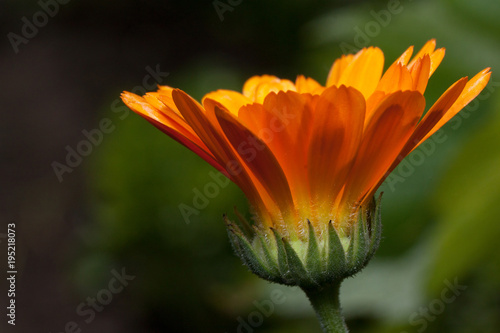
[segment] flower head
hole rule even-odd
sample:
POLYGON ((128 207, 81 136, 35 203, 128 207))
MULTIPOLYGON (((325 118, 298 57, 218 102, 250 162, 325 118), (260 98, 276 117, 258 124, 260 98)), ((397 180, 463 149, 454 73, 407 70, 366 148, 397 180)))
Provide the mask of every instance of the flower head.
POLYGON ((374 201, 374 194, 386 177, 402 159, 440 128, 481 92, 491 75, 488 67, 470 79, 460 78, 425 112, 424 93, 429 79, 444 58, 444 49, 435 49, 435 41, 431 40, 412 58, 413 47, 409 48, 383 73, 384 57, 379 47, 364 48, 356 54, 346 55, 335 61, 324 86, 313 79, 300 76, 294 82, 268 75, 255 76, 247 80, 242 91, 218 90, 205 95, 201 104, 179 89, 164 86, 141 97, 128 92, 122 94, 123 101, 133 110, 164 132, 196 153, 238 185, 246 195, 255 211, 254 223, 249 223, 236 211, 239 222, 235 223, 224 217, 233 248, 252 272, 263 278, 274 282, 301 287, 309 298, 325 332, 348 332, 340 311, 338 295, 341 281, 361 270, 368 262, 378 247, 381 232, 380 199, 374 201))
POLYGON ((292 241, 307 237, 309 221, 319 234, 326 234, 330 220, 339 234, 350 234, 358 212, 368 207, 378 187, 403 158, 434 133, 480 93, 490 78, 489 67, 469 80, 465 77, 457 81, 425 112, 424 93, 429 79, 441 62, 445 52, 443 48, 435 49, 435 41, 431 40, 412 58, 413 47, 408 48, 384 73, 384 55, 378 47, 365 48, 355 54, 345 55, 335 61, 329 73, 325 87, 313 79, 300 75, 294 82, 268 75, 250 77, 244 85, 242 93, 228 90, 218 90, 205 95, 201 104, 179 89, 164 86, 141 97, 128 92, 122 94, 123 101, 133 110, 164 132, 193 151, 237 184, 244 192, 255 211, 257 227, 272 228, 292 241))

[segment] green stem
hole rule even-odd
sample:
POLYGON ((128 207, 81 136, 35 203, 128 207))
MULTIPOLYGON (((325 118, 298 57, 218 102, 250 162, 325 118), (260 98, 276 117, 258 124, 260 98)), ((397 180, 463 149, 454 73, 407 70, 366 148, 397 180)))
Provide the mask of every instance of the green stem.
POLYGON ((324 333, 347 333, 348 329, 342 315, 339 300, 340 283, 335 283, 318 289, 303 289, 310 301, 315 311, 324 333))

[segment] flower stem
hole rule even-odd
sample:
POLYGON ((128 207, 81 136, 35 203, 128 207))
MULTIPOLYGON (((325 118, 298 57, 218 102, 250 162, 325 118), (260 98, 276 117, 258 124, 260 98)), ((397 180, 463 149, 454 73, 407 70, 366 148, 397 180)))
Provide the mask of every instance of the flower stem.
POLYGON ((310 301, 315 311, 324 333, 347 333, 348 329, 342 315, 339 300, 340 281, 339 282, 316 289, 303 289, 310 301))

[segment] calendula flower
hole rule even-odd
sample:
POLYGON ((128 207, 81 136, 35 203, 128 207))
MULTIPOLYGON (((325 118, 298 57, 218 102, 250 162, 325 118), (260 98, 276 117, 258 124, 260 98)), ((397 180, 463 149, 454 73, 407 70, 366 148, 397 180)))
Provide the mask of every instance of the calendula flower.
POLYGON ((242 92, 219 90, 206 94, 200 104, 181 90, 166 86, 141 97, 128 92, 121 94, 125 104, 167 134, 196 153, 239 186, 247 197, 254 211, 254 219, 250 224, 238 214, 239 223, 233 223, 226 218, 233 246, 253 272, 269 280, 302 287, 310 298, 327 332, 343 327, 343 320, 329 322, 329 312, 338 310, 338 297, 336 305, 326 306, 322 291, 334 286, 336 291, 342 279, 360 270, 377 249, 380 231, 379 203, 374 201, 374 194, 385 178, 402 159, 440 128, 481 92, 491 75, 488 67, 470 79, 465 77, 458 80, 425 112, 425 92, 428 81, 443 59, 445 52, 443 48, 435 49, 436 41, 430 40, 412 59, 413 47, 408 48, 384 73, 384 55, 378 47, 365 48, 355 54, 345 55, 335 61, 324 86, 313 79, 299 75, 294 82, 268 75, 250 77, 245 83, 242 92))

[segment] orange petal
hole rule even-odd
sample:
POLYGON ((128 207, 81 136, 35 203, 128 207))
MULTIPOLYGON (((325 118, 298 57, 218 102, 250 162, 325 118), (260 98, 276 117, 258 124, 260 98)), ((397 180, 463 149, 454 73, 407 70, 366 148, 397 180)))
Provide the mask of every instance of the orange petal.
POLYGON ((330 70, 327 78, 326 87, 333 86, 331 85, 340 86, 339 82, 342 75, 345 70, 352 61, 354 58, 354 54, 350 54, 346 55, 343 55, 339 58, 335 60, 330 70))
POLYGON ((383 91, 375 91, 368 99, 366 102, 366 107, 365 124, 365 128, 371 119, 374 113, 378 106, 390 93, 387 93, 383 91))
POLYGON ((421 58, 419 58, 411 69, 411 75, 413 83, 412 89, 418 91, 422 94, 424 94, 430 75, 431 64, 431 60, 428 53, 421 58))
MULTIPOLYGON (((310 122, 312 107, 310 104, 312 96, 307 94, 301 94, 291 91, 281 92, 277 94, 269 94, 264 101, 263 105, 272 118, 268 120, 266 126, 272 129, 273 132, 286 134, 287 145, 292 144, 299 146, 304 138, 303 134, 307 131, 307 127, 310 122), (281 131, 281 127, 283 127, 284 131, 281 131), (275 122, 274 126, 271 121, 275 122)), ((282 137, 280 134, 275 137, 282 137)))
MULTIPOLYGON (((163 102, 160 99, 160 93, 156 92, 147 92, 143 97, 146 101, 157 109, 165 113, 169 112, 172 106, 176 109, 177 109, 172 100, 171 104, 163 102)), ((171 95, 170 98, 171 100, 171 95)), ((167 99, 166 97, 165 100, 167 99)), ((177 112, 178 114, 178 109, 177 112)))
POLYGON ((163 103, 170 108, 177 111, 178 112, 177 108, 174 103, 172 97, 172 91, 175 89, 169 86, 159 86, 159 88, 155 94, 161 95, 163 98, 163 103))
POLYGON ((262 103, 267 95, 272 92, 287 91, 289 90, 296 91, 295 85, 289 80, 284 79, 280 79, 274 76, 266 75, 262 76, 255 76, 246 81, 243 88, 243 95, 248 98, 253 102, 262 103))
POLYGON ((312 136, 308 149, 308 175, 313 202, 319 203, 318 211, 327 208, 329 213, 344 184, 345 180, 354 160, 362 137, 365 112, 365 101, 363 95, 353 88, 347 88, 343 85, 339 88, 333 86, 326 89, 320 98, 314 111, 311 131, 312 136))
POLYGON ((310 124, 313 108, 311 104, 312 96, 307 94, 300 94, 291 91, 283 92, 282 91, 277 94, 273 93, 269 94, 266 98, 263 105, 259 104, 248 105, 241 108, 239 115, 239 121, 242 123, 268 145, 282 166, 287 177, 291 181, 291 185, 299 185, 305 187, 306 182, 303 178, 294 178, 299 175, 304 175, 302 165, 305 161, 304 157, 307 150, 307 142, 310 129, 310 124), (295 149, 289 149, 292 145, 295 149), (297 173, 295 169, 301 169, 297 173))
POLYGON ((432 75, 440 64, 445 55, 445 49, 443 48, 441 48, 436 50, 430 55, 431 65, 430 70, 429 77, 432 76, 432 75))
POLYGON ((268 127, 269 125, 269 115, 267 111, 262 104, 255 103, 253 104, 245 105, 239 110, 238 119, 243 125, 251 130, 258 135, 260 130, 268 127))
POLYGON ((251 104, 252 102, 251 100, 240 93, 235 91, 227 90, 218 90, 207 94, 203 97, 202 101, 203 105, 206 98, 211 99, 220 103, 221 104, 234 115, 237 116, 240 108, 244 105, 251 104))
POLYGON ((420 144, 420 143, 434 127, 439 121, 448 111, 460 96, 465 87, 467 82, 467 78, 462 78, 455 83, 449 88, 446 91, 434 104, 425 115, 419 123, 407 145, 403 151, 408 153, 420 144))
POLYGON ((438 100, 425 115, 419 123, 415 130, 401 151, 397 159, 393 163, 385 175, 374 188, 371 192, 372 193, 379 187, 387 175, 394 170, 401 160, 433 134, 443 125, 479 94, 482 89, 486 86, 491 74, 488 67, 486 69, 477 74, 473 79, 467 82, 467 78, 463 78, 454 83, 438 100))
POLYGON ((280 80, 277 77, 269 75, 264 75, 260 76, 254 76, 248 79, 247 80, 244 84, 243 89, 243 95, 253 101, 255 100, 255 92, 256 88, 259 84, 263 82, 267 82, 275 80, 280 80))
POLYGON ((213 125, 205 113, 201 105, 200 105, 184 92, 175 88, 172 94, 174 102, 186 121, 197 134, 200 138, 207 146, 213 154, 223 166, 232 159, 233 155, 225 140, 213 125))
POLYGON ((148 103, 160 111, 166 116, 180 123, 185 124, 185 121, 175 105, 171 97, 171 94, 167 95, 162 93, 154 92, 148 92, 143 97, 148 103))
POLYGON ((301 203, 299 210, 309 209, 310 200, 307 176, 307 162, 308 140, 311 131, 310 124, 314 106, 312 104, 313 96, 309 94, 301 94, 291 91, 285 92, 281 91, 277 94, 272 93, 267 96, 263 105, 255 104, 240 108, 239 121, 243 124, 263 141, 267 144, 280 164, 288 181, 294 202, 307 203, 305 208, 301 203))
POLYGON ((155 100, 152 104, 149 99, 127 92, 123 92, 121 97, 125 104, 134 111, 144 117, 167 126, 187 137, 192 141, 197 141, 201 143, 201 141, 194 132, 184 120, 184 119, 176 115, 176 113, 171 110, 159 101, 155 100))
POLYGON ((401 150, 398 156, 394 161, 386 173, 372 189, 370 192, 373 194, 386 178, 409 153, 419 145, 423 141, 422 138, 426 136, 430 129, 434 127, 439 120, 455 102, 459 97, 466 83, 466 78, 462 78, 453 85, 441 96, 420 121, 414 131, 401 150))
POLYGON ((436 39, 432 39, 426 42, 426 43, 413 58, 408 65, 408 68, 411 68, 418 59, 423 57, 426 54, 431 54, 434 52, 436 45, 436 39))
POLYGON ((292 91, 296 91, 296 87, 291 81, 287 80, 281 80, 278 82, 273 81, 271 82, 265 82, 258 85, 256 89, 255 98, 255 102, 259 103, 263 103, 266 97, 272 92, 277 93, 281 91, 286 91, 290 90, 292 91))
POLYGON ((384 62, 384 56, 381 50, 375 47, 369 47, 358 52, 353 59, 345 69, 337 83, 337 85, 345 85, 354 87, 364 95, 366 99, 374 92, 382 75, 384 62))
POLYGON ((402 65, 398 63, 394 63, 385 73, 378 83, 375 91, 382 91, 388 94, 400 90, 402 91, 407 90, 412 90, 413 84, 412 76, 406 66, 402 65))
POLYGON ((324 91, 324 87, 320 85, 317 81, 311 78, 307 78, 303 75, 299 75, 296 80, 295 85, 298 93, 303 93, 320 94, 324 91))
POLYGON ((346 183, 341 205, 345 209, 360 202, 372 188, 385 174, 396 158, 413 131, 416 124, 425 106, 425 100, 420 93, 413 91, 398 91, 385 99, 378 107, 363 136, 357 156, 346 183))
POLYGON ((245 127, 234 117, 215 106, 215 113, 221 127, 232 146, 236 151, 239 156, 253 173, 271 196, 276 202, 283 214, 286 216, 293 212, 294 208, 293 201, 286 177, 278 162, 272 152, 267 145, 249 130, 245 127))
POLYGON ((435 49, 436 45, 435 39, 431 39, 431 40, 427 42, 412 60, 408 65, 408 68, 412 68, 418 60, 424 57, 424 55, 428 54, 430 58, 430 66, 429 77, 432 75, 440 64, 445 54, 445 48, 435 49))
POLYGON ((420 144, 433 134, 453 117, 471 101, 482 91, 489 81, 491 75, 490 68, 486 68, 471 79, 465 85, 459 96, 454 103, 445 110, 435 112, 440 116, 436 116, 438 121, 430 124, 426 124, 425 130, 428 130, 427 134, 421 139, 415 147, 420 144))
POLYGON ((398 63, 404 66, 406 66, 411 58, 414 48, 414 46, 410 46, 394 63, 398 63))
POLYGON ((156 127, 171 137, 175 140, 194 152, 218 170, 230 178, 223 166, 216 160, 208 148, 192 130, 185 127, 185 124, 181 125, 174 120, 167 117, 149 104, 142 98, 134 94, 125 91, 122 95, 122 99, 127 106, 134 111, 142 116, 156 127))
POLYGON ((430 66, 429 77, 432 75, 440 64, 445 54, 445 48, 435 49, 436 45, 436 39, 432 39, 427 42, 408 64, 408 68, 411 69, 415 64, 418 60, 424 57, 424 55, 428 54, 430 58, 430 66))
POLYGON ((252 204, 258 208, 266 207, 262 200, 263 194, 258 191, 240 160, 234 153, 230 145, 209 119, 200 105, 184 92, 176 88, 172 93, 173 100, 185 119, 212 153, 220 164, 225 167, 226 173, 231 175, 231 179, 243 190, 252 204))
POLYGON ((391 65, 380 80, 375 92, 367 99, 367 104, 365 122, 365 128, 373 116, 377 106, 379 105, 381 101, 389 95, 397 91, 413 90, 413 80, 411 75, 406 66, 398 62, 391 65))

